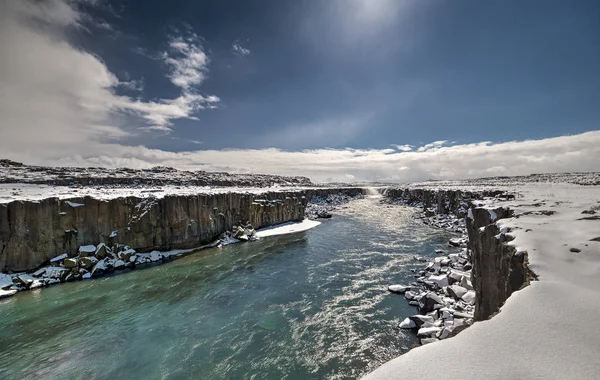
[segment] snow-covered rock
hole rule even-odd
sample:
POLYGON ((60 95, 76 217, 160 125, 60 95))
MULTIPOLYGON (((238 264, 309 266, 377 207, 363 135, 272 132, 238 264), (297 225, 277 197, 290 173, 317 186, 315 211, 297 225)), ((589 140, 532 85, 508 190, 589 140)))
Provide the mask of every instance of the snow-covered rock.
POLYGON ((410 290, 411 288, 410 286, 396 285, 392 285, 388 286, 388 291, 398 294, 404 294, 405 292, 410 290))

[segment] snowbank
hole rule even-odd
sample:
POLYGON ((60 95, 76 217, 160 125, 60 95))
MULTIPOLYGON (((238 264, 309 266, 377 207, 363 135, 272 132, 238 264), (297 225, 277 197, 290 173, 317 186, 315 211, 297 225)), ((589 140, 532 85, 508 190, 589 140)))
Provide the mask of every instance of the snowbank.
POLYGON ((308 230, 313 228, 321 224, 320 222, 307 219, 305 219, 301 222, 292 222, 286 223, 271 227, 264 228, 256 231, 256 236, 260 238, 270 236, 281 235, 300 232, 308 230))

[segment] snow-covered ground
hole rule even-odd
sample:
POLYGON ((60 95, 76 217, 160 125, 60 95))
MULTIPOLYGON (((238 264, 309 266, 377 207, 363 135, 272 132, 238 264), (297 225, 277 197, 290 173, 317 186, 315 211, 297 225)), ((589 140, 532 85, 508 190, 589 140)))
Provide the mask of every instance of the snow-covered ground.
POLYGON ((172 185, 158 186, 141 186, 135 187, 119 186, 93 186, 77 187, 14 183, 0 185, 0 204, 18 200, 37 201, 53 197, 64 199, 78 198, 88 196, 102 200, 107 200, 130 196, 142 198, 161 198, 172 195, 182 196, 206 194, 214 194, 236 192, 242 193, 259 194, 267 192, 281 192, 313 189, 313 187, 289 187, 279 186, 258 188, 254 187, 221 187, 199 186, 176 186, 172 185))
POLYGON ((452 338, 416 348, 383 365, 364 379, 437 379, 441 377, 467 379, 598 379, 600 375, 600 363, 597 359, 600 348, 600 332, 596 328, 600 303, 600 186, 591 185, 598 174, 577 176, 575 183, 583 177, 590 179, 587 186, 551 181, 532 181, 522 185, 515 181, 469 181, 417 184, 421 187, 478 190, 487 187, 506 189, 517 192, 519 196, 513 201, 490 201, 486 206, 508 206, 516 212, 514 218, 498 220, 500 227, 510 227, 514 239, 510 244, 528 252, 531 268, 539 277, 539 281, 535 281, 525 288, 512 294, 499 313, 490 320, 479 322, 452 338))

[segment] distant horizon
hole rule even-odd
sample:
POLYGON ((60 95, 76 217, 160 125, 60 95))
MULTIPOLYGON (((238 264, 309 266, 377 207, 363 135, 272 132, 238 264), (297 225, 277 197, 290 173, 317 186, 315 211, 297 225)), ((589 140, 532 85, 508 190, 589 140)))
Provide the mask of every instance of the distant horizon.
POLYGON ((492 4, 469 0, 422 2, 406 0, 255 1, 183 2, 175 5, 157 1, 113 0, 7 0, 0 3, 0 150, 3 157, 35 165, 149 168, 167 165, 178 169, 307 176, 316 182, 408 182, 543 173, 600 171, 600 51, 600 25, 597 21, 600 4, 593 0, 529 2, 510 0, 492 4))

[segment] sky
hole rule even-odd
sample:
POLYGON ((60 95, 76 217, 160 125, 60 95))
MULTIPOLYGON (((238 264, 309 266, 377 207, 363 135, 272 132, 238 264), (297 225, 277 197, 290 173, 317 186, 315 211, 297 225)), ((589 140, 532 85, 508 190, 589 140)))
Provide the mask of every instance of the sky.
POLYGON ((150 168, 159 164, 184 169, 309 176, 315 181, 410 181, 570 171, 600 171, 600 3, 594 0, 555 1, 399 0, 257 1, 3 0, 0 9, 0 156, 30 164, 150 168))

